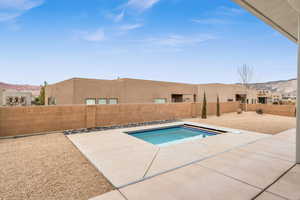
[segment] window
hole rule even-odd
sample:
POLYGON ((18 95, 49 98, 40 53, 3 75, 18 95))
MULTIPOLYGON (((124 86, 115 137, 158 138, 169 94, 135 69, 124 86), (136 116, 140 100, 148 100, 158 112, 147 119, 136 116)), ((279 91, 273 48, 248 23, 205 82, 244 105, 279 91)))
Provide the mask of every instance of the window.
POLYGON ((156 98, 158 99, 154 99, 154 103, 159 104, 163 104, 167 102, 168 101, 164 98, 156 98))
POLYGON ((118 99, 114 98, 112 98, 108 100, 108 104, 118 104, 118 99))
POLYGON ((103 105, 103 104, 107 104, 107 100, 105 98, 102 98, 98 99, 98 104, 103 105))
POLYGON ((96 103, 96 99, 86 99, 86 105, 95 105, 96 103))
POLYGON ((56 98, 54 97, 48 97, 48 105, 56 105, 56 98))
POLYGON ((13 97, 7 97, 6 101, 6 105, 13 105, 13 97))
POLYGON ((22 104, 26 104, 26 97, 21 97, 20 102, 22 104))
POLYGON ((172 94, 171 96, 172 102, 176 103, 183 102, 183 94, 172 94))

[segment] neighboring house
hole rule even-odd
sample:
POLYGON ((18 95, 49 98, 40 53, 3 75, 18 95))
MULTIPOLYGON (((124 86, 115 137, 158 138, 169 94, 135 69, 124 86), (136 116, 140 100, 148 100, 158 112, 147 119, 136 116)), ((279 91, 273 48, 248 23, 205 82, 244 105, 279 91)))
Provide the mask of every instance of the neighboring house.
POLYGON ((257 99, 257 91, 253 89, 247 89, 241 85, 235 84, 201 84, 197 85, 198 90, 198 94, 200 98, 200 103, 202 99, 204 92, 206 93, 207 101, 210 102, 216 102, 216 96, 219 96, 220 102, 231 102, 238 101, 242 103, 255 104, 258 102, 257 99))
POLYGON ((80 78, 73 78, 46 87, 46 104, 49 105, 84 104, 94 105, 95 104, 109 104, 132 103, 166 103, 189 102, 201 102, 205 91, 208 102, 217 102, 217 95, 219 95, 221 102, 236 101, 241 101, 251 103, 257 103, 256 90, 245 90, 242 86, 238 85, 214 84, 189 84, 169 82, 124 78, 113 80, 86 79, 80 78))
POLYGON ((273 95, 271 96, 272 98, 272 104, 280 104, 282 101, 282 95, 279 93, 276 92, 271 94, 273 95))
POLYGON ((276 92, 273 92, 269 90, 258 90, 257 96, 258 98, 258 102, 261 104, 280 104, 282 102, 283 98, 281 94, 276 92))
POLYGON ((0 82, 0 106, 29 106, 34 99, 34 98, 38 96, 40 91, 40 86, 25 85, 21 85, 11 84, 0 82))
POLYGON ((267 90, 258 90, 257 97, 258 95, 258 102, 261 104, 268 104, 272 103, 272 96, 271 91, 267 90))
POLYGON ((29 92, 21 92, 12 90, 8 90, 0 89, 0 106, 27 106, 31 105, 32 98, 32 94, 29 92))
POLYGON ((282 96, 282 101, 281 99, 282 104, 290 105, 291 104, 295 105, 296 103, 297 97, 295 96, 289 95, 286 95, 282 96))

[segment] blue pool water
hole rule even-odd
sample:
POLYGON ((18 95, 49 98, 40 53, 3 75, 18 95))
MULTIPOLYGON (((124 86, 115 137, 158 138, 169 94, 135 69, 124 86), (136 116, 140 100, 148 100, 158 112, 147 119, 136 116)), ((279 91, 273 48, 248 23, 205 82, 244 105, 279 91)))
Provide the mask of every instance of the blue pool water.
POLYGON ((204 137, 216 135, 216 133, 196 128, 194 128, 183 126, 177 126, 175 127, 165 128, 153 130, 149 130, 134 132, 129 133, 130 135, 143 140, 147 142, 151 143, 155 145, 159 145, 172 142, 183 140, 193 137, 204 137))

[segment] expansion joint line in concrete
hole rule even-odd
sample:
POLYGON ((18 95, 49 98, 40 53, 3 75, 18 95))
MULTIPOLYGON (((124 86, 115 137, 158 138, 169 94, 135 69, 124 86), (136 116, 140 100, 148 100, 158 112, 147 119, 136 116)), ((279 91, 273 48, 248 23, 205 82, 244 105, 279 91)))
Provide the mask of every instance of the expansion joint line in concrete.
POLYGON ((149 165, 142 178, 144 179, 152 166, 160 150, 160 147, 158 147, 158 149, 155 154, 149 165))
POLYGON ((263 189, 259 187, 248 183, 244 181, 234 177, 226 174, 214 169, 204 166, 201 164, 197 163, 197 165, 198 165, 209 170, 221 175, 235 180, 237 181, 245 184, 260 190, 263 189))
MULTIPOLYGON (((265 192, 272 186, 277 182, 285 175, 297 165, 298 164, 295 164, 288 169, 281 175, 275 180, 260 192, 251 200, 253 200, 257 199, 259 196, 265 192)), ((274 194, 278 196, 280 195, 274 194)))
MULTIPOLYGON (((155 155, 150 165, 143 178, 140 179, 129 183, 127 184, 122 185, 117 188, 120 189, 121 189, 134 184, 142 182, 146 180, 151 179, 160 175, 166 174, 168 173, 184 167, 186 167, 204 160, 215 157, 224 153, 229 152, 233 150, 238 148, 243 147, 256 142, 264 139, 265 138, 261 138, 244 144, 235 146, 224 151, 204 157, 200 159, 196 160, 190 162, 179 166, 168 170, 166 170, 150 176, 145 176, 150 168, 152 164, 156 157, 155 155)), ((159 148, 156 154, 158 153, 160 149, 159 148)))
POLYGON ((120 194, 125 200, 129 200, 118 188, 117 190, 120 194))

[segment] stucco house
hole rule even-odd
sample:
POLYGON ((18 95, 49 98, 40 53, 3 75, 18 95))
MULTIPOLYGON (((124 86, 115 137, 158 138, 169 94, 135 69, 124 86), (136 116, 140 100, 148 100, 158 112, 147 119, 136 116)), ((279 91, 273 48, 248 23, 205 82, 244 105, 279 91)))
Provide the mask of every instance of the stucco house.
POLYGON ((123 78, 112 80, 86 79, 82 78, 72 78, 46 87, 46 105, 53 105, 78 104, 108 104, 131 103, 166 103, 189 102, 201 102, 205 93, 208 102, 217 102, 217 96, 219 96, 221 102, 239 101, 251 103, 253 104, 258 102, 257 99, 256 90, 250 89, 246 90, 243 86, 231 84, 190 84, 170 82, 147 80, 123 78))

